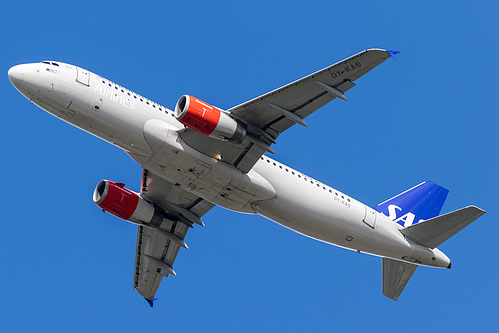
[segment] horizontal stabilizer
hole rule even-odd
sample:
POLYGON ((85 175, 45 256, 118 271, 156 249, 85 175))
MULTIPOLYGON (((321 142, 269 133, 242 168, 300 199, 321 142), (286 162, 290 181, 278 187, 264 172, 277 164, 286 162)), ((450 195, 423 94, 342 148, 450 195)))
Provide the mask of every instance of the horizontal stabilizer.
POLYGON ((474 206, 470 206, 442 215, 438 216, 428 220, 408 227, 400 230, 402 233, 410 239, 422 245, 433 249, 441 244, 468 225, 486 213, 481 209, 474 206))
POLYGON ((402 292, 415 271, 418 266, 416 265, 387 258, 383 258, 382 261, 383 287, 383 294, 387 297, 392 299, 396 301, 402 292))

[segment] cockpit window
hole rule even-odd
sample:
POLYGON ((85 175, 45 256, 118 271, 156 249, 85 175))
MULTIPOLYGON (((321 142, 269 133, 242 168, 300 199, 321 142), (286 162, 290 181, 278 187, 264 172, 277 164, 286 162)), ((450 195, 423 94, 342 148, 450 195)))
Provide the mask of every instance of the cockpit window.
POLYGON ((42 61, 41 63, 47 64, 49 65, 53 65, 58 67, 61 66, 57 63, 56 62, 42 61))

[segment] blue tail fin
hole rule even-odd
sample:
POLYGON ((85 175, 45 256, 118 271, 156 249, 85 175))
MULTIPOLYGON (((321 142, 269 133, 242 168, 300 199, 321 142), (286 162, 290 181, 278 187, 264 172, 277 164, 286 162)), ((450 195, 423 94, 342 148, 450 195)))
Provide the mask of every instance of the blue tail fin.
POLYGON ((448 190, 432 182, 426 181, 378 205, 374 209, 383 214, 402 226, 407 227, 422 221, 438 216, 449 192, 448 190))

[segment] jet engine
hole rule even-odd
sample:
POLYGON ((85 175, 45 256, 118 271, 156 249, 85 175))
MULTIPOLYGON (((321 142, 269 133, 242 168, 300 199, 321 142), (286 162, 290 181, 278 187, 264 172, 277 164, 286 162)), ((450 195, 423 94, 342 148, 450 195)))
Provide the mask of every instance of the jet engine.
POLYGON ((193 222, 205 226, 198 217, 183 208, 172 206, 174 210, 179 210, 179 212, 167 212, 161 208, 146 201, 136 193, 124 187, 124 183, 117 183, 107 180, 101 180, 95 188, 93 196, 93 200, 103 211, 108 212, 122 219, 136 224, 145 225, 155 230, 171 241, 184 248, 188 248, 187 244, 177 234, 160 228, 165 219, 173 221, 179 221, 191 227, 193 222))
POLYGON ((196 98, 188 95, 183 95, 176 104, 175 111, 175 116, 177 120, 187 127, 205 135, 219 139, 232 141, 238 143, 242 141, 246 134, 246 129, 236 120, 223 111, 196 98))
POLYGON ((116 183, 108 180, 101 180, 96 187, 93 194, 93 201, 104 211, 106 211, 124 220, 136 223, 146 223, 144 224, 154 223, 159 217, 161 222, 164 214, 161 210, 140 197, 138 194, 124 187, 124 184, 120 183, 116 183))

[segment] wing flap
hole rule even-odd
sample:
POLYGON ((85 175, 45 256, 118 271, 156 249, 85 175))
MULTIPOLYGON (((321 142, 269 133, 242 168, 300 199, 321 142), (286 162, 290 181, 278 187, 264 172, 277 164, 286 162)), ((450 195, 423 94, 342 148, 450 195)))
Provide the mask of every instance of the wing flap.
POLYGON ((383 295, 395 301, 397 300, 412 276, 418 266, 416 265, 382 257, 383 292, 383 295))

